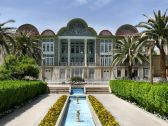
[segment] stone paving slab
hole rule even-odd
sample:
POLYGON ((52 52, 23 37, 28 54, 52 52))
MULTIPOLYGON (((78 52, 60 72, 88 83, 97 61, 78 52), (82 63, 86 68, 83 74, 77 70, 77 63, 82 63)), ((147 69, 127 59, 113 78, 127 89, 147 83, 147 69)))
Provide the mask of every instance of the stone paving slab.
POLYGON ((135 105, 131 104, 130 103, 119 98, 112 94, 100 95, 102 94, 94 94, 95 97, 109 110, 119 123, 122 126, 168 126, 168 122, 159 118, 152 114, 140 108, 135 105))
POLYGON ((12 113, 8 114, 10 115, 4 116, 4 117, 0 119, 0 126, 37 126, 43 118, 48 111, 48 110, 56 101, 61 95, 59 94, 55 94, 57 95, 43 95, 41 96, 37 99, 31 103, 20 108, 21 109, 16 110, 12 113))

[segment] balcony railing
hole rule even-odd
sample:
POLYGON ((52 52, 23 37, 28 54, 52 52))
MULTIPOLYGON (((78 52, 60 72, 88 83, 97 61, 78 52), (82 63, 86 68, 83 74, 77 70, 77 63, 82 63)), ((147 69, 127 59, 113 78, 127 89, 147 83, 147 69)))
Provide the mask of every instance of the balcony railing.
POLYGON ((61 62, 60 61, 59 66, 68 66, 68 62, 61 62))
MULTIPOLYGON (((70 66, 85 66, 85 63, 83 62, 72 62, 71 61, 70 66)), ((59 66, 68 66, 68 63, 66 62, 61 62, 60 61, 59 66)), ((87 66, 95 66, 95 63, 87 63, 87 66)))
POLYGON ((84 62, 79 63, 81 62, 72 62, 71 61, 70 66, 84 66, 84 62))
POLYGON ((93 63, 87 63, 87 66, 95 66, 97 64, 93 63))

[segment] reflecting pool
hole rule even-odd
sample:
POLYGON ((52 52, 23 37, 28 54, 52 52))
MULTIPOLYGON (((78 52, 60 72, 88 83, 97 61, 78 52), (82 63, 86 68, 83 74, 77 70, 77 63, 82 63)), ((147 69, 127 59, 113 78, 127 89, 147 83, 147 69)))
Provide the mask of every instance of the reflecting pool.
POLYGON ((62 125, 63 126, 95 126, 90 110, 85 96, 70 96, 68 106, 66 113, 64 117, 64 121, 62 125), (79 121, 77 121, 77 111, 81 113, 80 114, 79 121))

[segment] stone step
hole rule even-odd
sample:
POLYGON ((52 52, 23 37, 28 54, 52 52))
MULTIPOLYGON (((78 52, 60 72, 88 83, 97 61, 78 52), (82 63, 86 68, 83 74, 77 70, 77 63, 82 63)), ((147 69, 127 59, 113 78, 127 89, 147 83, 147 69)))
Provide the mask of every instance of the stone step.
POLYGON ((53 94, 54 93, 58 94, 56 93, 60 94, 64 93, 69 94, 69 90, 60 90, 62 91, 56 90, 51 90, 48 92, 53 94))
POLYGON ((49 93, 54 94, 69 94, 69 87, 48 87, 49 93))
POLYGON ((87 92, 87 94, 110 94, 110 92, 87 92))
POLYGON ((85 91, 88 92, 110 92, 108 91, 104 91, 98 90, 100 91, 85 91))
POLYGON ((70 90, 68 89, 60 88, 56 89, 58 88, 48 88, 51 90, 70 90))
POLYGON ((69 90, 69 88, 61 87, 63 88, 58 87, 60 88, 54 87, 49 87, 50 90, 63 90, 61 89, 69 90))
POLYGON ((96 90, 94 91, 99 90, 110 90, 108 89, 101 89, 97 88, 93 89, 88 88, 85 90, 96 90))
POLYGON ((86 93, 89 94, 109 94, 110 92, 109 93, 109 88, 107 87, 87 87, 86 89, 86 93))
POLYGON ((69 94, 69 92, 65 92, 55 91, 51 91, 50 94, 69 94))
POLYGON ((69 92, 69 90, 48 90, 51 92, 57 91, 58 92, 69 92))

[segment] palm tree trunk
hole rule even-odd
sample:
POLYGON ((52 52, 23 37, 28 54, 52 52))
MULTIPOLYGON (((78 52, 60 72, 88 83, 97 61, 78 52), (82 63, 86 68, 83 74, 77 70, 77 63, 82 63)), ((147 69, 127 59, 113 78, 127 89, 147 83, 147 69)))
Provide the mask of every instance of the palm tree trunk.
POLYGON ((160 74, 161 76, 160 81, 166 81, 167 80, 166 75, 166 64, 165 60, 166 62, 165 52, 163 48, 160 48, 160 74))
POLYGON ((132 79, 132 66, 128 66, 128 73, 129 79, 133 80, 132 79))

